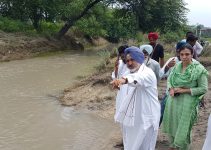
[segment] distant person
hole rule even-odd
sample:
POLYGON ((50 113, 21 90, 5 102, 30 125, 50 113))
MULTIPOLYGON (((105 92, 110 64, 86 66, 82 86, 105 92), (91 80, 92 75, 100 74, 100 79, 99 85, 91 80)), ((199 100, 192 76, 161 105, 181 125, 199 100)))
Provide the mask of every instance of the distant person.
POLYGON ((157 79, 157 82, 159 82, 160 78, 160 64, 156 61, 150 58, 151 52, 152 54, 153 49, 151 45, 142 45, 141 44, 140 49, 143 53, 145 58, 144 63, 147 67, 151 68, 155 74, 157 79))
POLYGON ((191 131, 194 124, 196 122, 197 116, 198 105, 204 95, 208 89, 208 71, 197 61, 192 60, 193 53, 193 49, 191 45, 187 43, 180 48, 179 52, 181 61, 177 63, 171 72, 168 78, 167 83, 168 92, 169 96, 167 97, 165 109, 163 119, 162 128, 164 132, 168 134, 169 138, 170 146, 169 150, 176 150, 180 149, 183 150, 188 150, 191 142, 191 131))
POLYGON ((160 65, 160 67, 163 67, 164 63, 164 49, 162 45, 158 43, 157 42, 158 36, 159 38, 158 33, 154 32, 150 32, 148 35, 148 38, 150 43, 149 43, 153 48, 153 50, 151 54, 151 58, 157 61, 160 65))
POLYGON ((202 150, 210 150, 211 148, 211 113, 208 120, 208 125, 207 130, 205 142, 203 146, 202 150))
POLYGON ((199 59, 198 58, 203 50, 203 46, 198 42, 198 37, 194 35, 194 33, 190 31, 189 30, 186 34, 186 39, 183 39, 183 41, 185 41, 186 43, 189 36, 190 42, 188 42, 188 43, 192 45, 194 50, 194 54, 193 58, 195 59, 199 59))
POLYGON ((112 75, 112 79, 118 78, 122 78, 121 77, 128 69, 125 61, 125 57, 124 52, 127 47, 128 49, 128 46, 127 45, 123 45, 119 47, 118 48, 118 53, 117 58, 115 62, 114 72, 113 70, 112 75))
MULTIPOLYGON (((192 34, 188 35, 187 39, 186 40, 187 44, 188 43, 193 47, 194 47, 198 39, 199 38, 194 35, 190 35, 192 34)), ((198 58, 197 54, 196 49, 193 48, 193 57, 194 59, 198 59, 198 58)))
POLYGON ((126 62, 127 66, 130 70, 130 73, 128 75, 124 76, 120 79, 113 80, 112 84, 114 88, 118 88, 120 86, 127 84, 128 86, 128 90, 126 95, 121 105, 118 113, 116 114, 115 119, 118 122, 122 124, 124 132, 123 132, 125 140, 124 141, 124 150, 154 150, 155 148, 158 131, 159 126, 160 112, 160 105, 158 99, 157 82, 156 77, 152 70, 144 65, 144 55, 139 48, 131 46, 125 50, 126 62))

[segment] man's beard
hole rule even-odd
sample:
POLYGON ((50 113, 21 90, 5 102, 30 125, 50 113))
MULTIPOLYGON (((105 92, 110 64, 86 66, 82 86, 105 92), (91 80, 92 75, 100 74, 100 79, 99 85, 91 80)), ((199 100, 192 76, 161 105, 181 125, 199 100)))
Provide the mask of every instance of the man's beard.
POLYGON ((132 69, 130 69, 130 73, 134 73, 138 71, 140 67, 140 65, 138 65, 138 66, 132 69))

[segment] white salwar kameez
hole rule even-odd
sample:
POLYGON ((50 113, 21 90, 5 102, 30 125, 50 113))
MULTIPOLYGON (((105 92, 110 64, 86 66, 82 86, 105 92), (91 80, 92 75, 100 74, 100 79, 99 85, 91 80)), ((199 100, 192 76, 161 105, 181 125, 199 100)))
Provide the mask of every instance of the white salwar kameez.
POLYGON ((203 146, 203 149, 201 150, 210 150, 211 148, 211 113, 208 120, 208 124, 206 137, 205 142, 203 146))
POLYGON ((160 104, 158 100, 157 82, 156 77, 153 71, 149 68, 142 64, 138 71, 138 72, 124 76, 124 78, 128 78, 128 92, 120 106, 119 111, 115 116, 115 120, 123 125, 123 132, 124 150, 154 150, 155 148, 158 131, 159 126, 160 114, 160 104))

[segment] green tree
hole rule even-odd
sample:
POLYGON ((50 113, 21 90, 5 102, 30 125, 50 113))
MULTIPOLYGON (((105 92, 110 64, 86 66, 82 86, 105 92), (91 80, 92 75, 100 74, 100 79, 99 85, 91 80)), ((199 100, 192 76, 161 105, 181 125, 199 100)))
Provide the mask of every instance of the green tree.
POLYGON ((60 2, 62 5, 62 0, 1 0, 0 5, 0 13, 2 16, 23 21, 26 21, 31 20, 35 29, 38 31, 42 30, 41 29, 40 24, 41 20, 46 19, 44 20, 51 21, 51 22, 56 20, 55 19, 60 12, 59 7, 60 9, 60 2))
POLYGON ((133 36, 138 27, 143 33, 151 31, 159 31, 162 33, 166 33, 170 31, 176 32, 186 24, 186 18, 185 14, 187 10, 183 1, 184 0, 149 0, 151 1, 142 0, 136 1, 138 0, 0 0, 0 15, 6 17, 23 21, 31 20, 34 28, 38 31, 42 31, 41 24, 42 21, 53 22, 64 22, 64 24, 57 34, 57 37, 60 38, 73 26, 75 25, 82 29, 86 33, 94 36, 94 31, 98 35, 104 35, 108 37, 113 37, 114 39, 125 38, 129 36, 133 36))
POLYGON ((107 19, 105 23, 105 27, 107 32, 107 36, 109 40, 118 42, 120 38, 121 39, 125 39, 132 38, 136 36, 136 33, 138 28, 135 16, 132 13, 128 12, 124 12, 124 10, 114 9, 116 10, 112 11, 112 15, 109 16, 111 17, 107 17, 107 19))
MULTIPOLYGON (((68 4, 68 7, 73 8, 70 10, 75 13, 70 13, 70 17, 69 14, 67 15, 67 17, 68 15, 67 20, 65 24, 60 30, 57 35, 57 38, 60 38, 66 34, 66 33, 69 29, 71 27, 80 19, 86 15, 90 9, 100 2, 103 0, 85 0, 84 2, 82 1, 77 1, 79 2, 77 6, 81 6, 82 4, 86 4, 82 6, 86 6, 84 7, 78 7, 81 9, 76 9, 74 12, 74 8, 77 8, 72 6, 76 3, 73 2, 68 4), (73 5, 70 5, 71 4, 73 5)), ((70 12, 70 11, 64 11, 68 13, 70 12)))
POLYGON ((95 6, 91 11, 90 9, 89 14, 88 14, 78 21, 75 25, 77 27, 86 34, 93 37, 97 36, 101 36, 105 37, 111 41, 114 42, 118 42, 120 38, 121 39, 127 39, 131 37, 135 37, 135 36, 137 29, 137 24, 135 18, 135 17, 132 13, 124 12, 123 13, 124 10, 116 8, 112 8, 108 7, 105 3, 99 3, 99 4, 95 6))
POLYGON ((119 0, 123 8, 130 12, 132 11, 137 17, 138 24, 141 31, 146 32, 152 31, 159 30, 164 33, 170 30, 176 31, 180 28, 182 24, 186 23, 186 18, 185 13, 186 15, 187 10, 185 7, 185 3, 181 0, 149 0, 151 1, 142 0, 136 1, 138 0, 119 0))

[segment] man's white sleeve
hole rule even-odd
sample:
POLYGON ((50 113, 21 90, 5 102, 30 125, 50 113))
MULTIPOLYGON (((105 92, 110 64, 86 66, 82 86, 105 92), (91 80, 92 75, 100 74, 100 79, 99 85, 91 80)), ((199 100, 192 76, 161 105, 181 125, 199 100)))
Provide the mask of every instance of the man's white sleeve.
POLYGON ((200 55, 203 49, 203 48, 199 42, 197 40, 195 44, 193 47, 194 48, 197 55, 200 55))

